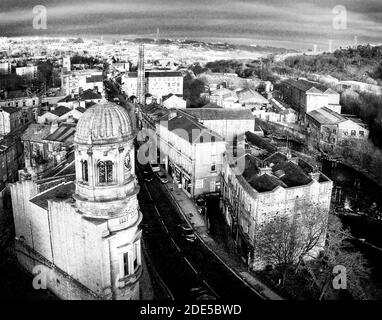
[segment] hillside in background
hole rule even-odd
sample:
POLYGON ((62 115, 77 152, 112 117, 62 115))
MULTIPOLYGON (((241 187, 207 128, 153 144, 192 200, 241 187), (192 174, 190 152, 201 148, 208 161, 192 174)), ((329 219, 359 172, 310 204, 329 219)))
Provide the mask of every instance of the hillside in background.
POLYGON ((312 73, 332 76, 340 80, 351 80, 365 82, 372 84, 382 85, 382 46, 373 46, 367 45, 365 46, 358 46, 357 48, 339 49, 331 53, 326 53, 319 55, 305 55, 289 57, 282 61, 277 62, 274 66, 275 71, 282 71, 280 73, 295 75, 312 73))

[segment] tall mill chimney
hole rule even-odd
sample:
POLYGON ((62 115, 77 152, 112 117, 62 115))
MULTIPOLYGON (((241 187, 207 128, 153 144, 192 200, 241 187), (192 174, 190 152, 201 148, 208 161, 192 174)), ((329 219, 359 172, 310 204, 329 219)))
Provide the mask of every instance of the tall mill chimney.
POLYGON ((145 88, 145 65, 144 48, 144 44, 140 44, 139 47, 138 69, 137 78, 138 83, 137 88, 137 95, 138 103, 142 105, 145 105, 145 93, 146 95, 145 88))

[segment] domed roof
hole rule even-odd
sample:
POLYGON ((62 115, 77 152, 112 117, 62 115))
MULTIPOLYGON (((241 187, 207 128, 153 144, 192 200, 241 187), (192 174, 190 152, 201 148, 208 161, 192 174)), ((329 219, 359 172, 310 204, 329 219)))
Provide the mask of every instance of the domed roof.
POLYGON ((98 144, 105 144, 122 142, 133 138, 134 134, 132 121, 127 111, 123 107, 103 99, 99 104, 97 104, 86 110, 78 122, 74 139, 74 142, 78 144, 89 144, 93 145, 98 144))

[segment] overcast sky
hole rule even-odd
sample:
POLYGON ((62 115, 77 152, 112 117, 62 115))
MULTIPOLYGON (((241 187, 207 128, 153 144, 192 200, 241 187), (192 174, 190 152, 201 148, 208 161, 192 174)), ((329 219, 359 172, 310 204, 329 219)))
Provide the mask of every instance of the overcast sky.
POLYGON ((312 48, 314 44, 323 49, 328 48, 329 39, 333 40, 334 47, 352 44, 356 35, 359 43, 382 43, 382 0, 108 0, 0 0, 0 36, 57 35, 93 36, 122 35, 132 35, 153 36, 159 27, 162 37, 217 38, 224 40, 239 41, 251 44, 281 46, 291 48, 312 48), (36 30, 32 28, 33 7, 37 5, 44 5, 47 9, 47 30, 36 30), (340 5, 346 7, 347 23, 346 29, 333 28, 333 19, 339 16, 333 12, 333 8, 340 5))

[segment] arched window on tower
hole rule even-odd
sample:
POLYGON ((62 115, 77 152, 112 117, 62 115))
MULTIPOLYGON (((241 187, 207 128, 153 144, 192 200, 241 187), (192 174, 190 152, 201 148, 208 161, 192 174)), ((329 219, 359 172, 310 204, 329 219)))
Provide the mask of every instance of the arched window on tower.
POLYGON ((88 164, 87 160, 83 160, 81 161, 82 171, 82 179, 84 182, 88 182, 88 164))
POLYGON ((113 182, 113 165, 112 161, 101 161, 97 164, 99 179, 99 183, 104 183, 108 184, 113 182))

